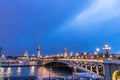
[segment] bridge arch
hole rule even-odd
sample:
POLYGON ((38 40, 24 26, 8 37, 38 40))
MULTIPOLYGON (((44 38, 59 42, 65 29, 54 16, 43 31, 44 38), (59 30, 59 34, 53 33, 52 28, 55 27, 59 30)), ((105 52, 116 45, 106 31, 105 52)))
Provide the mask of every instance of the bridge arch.
POLYGON ((74 68, 75 66, 77 70, 80 71, 86 72, 95 73, 85 68, 75 64, 69 61, 64 61, 58 60, 54 60, 52 61, 47 61, 43 62, 43 65, 46 65, 51 63, 55 63, 55 62, 63 64, 68 66, 69 67, 74 68))

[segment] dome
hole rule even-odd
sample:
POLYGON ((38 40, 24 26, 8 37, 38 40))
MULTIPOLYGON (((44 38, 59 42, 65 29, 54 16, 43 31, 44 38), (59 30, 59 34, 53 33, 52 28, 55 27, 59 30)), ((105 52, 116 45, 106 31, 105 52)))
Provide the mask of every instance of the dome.
POLYGON ((26 51, 25 50, 24 57, 28 57, 28 52, 26 51))

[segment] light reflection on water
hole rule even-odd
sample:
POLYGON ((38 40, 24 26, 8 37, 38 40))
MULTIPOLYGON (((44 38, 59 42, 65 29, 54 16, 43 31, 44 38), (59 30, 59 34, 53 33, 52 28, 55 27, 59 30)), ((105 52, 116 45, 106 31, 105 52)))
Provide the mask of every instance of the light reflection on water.
POLYGON ((17 67, 17 74, 20 75, 21 73, 21 67, 17 67))
MULTIPOLYGON (((52 71, 49 71, 49 69, 45 67, 38 67, 33 66, 29 67, 3 67, 5 68, 1 67, 0 70, 0 72, 3 73, 4 74, 5 72, 5 76, 22 76, 35 75, 40 79, 38 80, 41 80, 45 77, 49 77, 49 75, 52 76, 62 77, 71 76, 71 73, 67 72, 63 72, 62 70, 56 70, 52 69, 52 71)), ((0 75, 3 76, 2 74, 0 75)))

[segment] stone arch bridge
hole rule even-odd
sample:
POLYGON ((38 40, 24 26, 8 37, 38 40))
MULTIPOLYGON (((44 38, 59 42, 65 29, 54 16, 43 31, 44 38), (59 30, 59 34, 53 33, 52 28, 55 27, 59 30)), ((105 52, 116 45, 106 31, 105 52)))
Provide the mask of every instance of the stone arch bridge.
POLYGON ((91 61, 87 60, 79 60, 81 59, 77 60, 73 59, 74 60, 70 59, 62 59, 56 60, 50 59, 46 59, 40 62, 40 64, 44 66, 44 65, 52 63, 54 64, 55 62, 67 65, 69 67, 76 68, 78 70, 83 70, 85 72, 94 73, 92 74, 102 75, 103 77, 104 73, 104 68, 103 61, 99 60, 89 60, 91 61))

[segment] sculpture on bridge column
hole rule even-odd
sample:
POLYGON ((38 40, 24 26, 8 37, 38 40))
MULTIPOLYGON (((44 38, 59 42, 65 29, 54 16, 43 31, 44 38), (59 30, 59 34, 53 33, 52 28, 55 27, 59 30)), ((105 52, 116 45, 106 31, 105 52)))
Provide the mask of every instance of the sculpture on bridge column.
POLYGON ((87 59, 88 57, 87 52, 84 52, 84 59, 87 59))
POLYGON ((39 59, 41 55, 40 54, 40 45, 38 45, 37 52, 37 58, 39 59))

